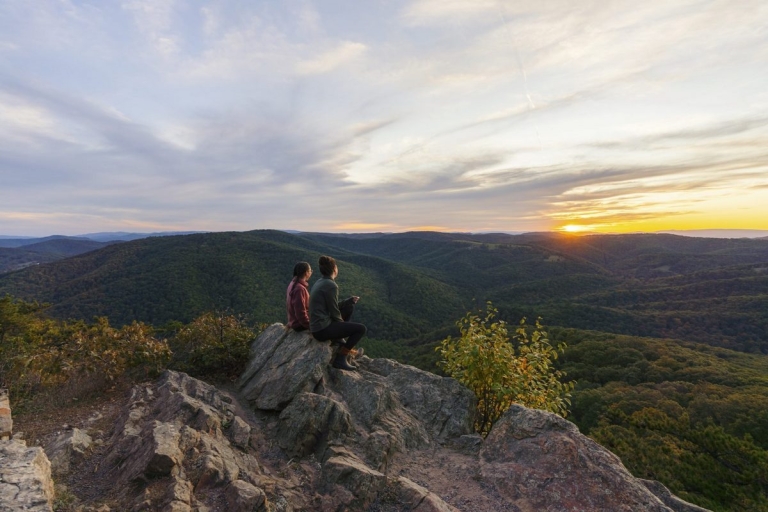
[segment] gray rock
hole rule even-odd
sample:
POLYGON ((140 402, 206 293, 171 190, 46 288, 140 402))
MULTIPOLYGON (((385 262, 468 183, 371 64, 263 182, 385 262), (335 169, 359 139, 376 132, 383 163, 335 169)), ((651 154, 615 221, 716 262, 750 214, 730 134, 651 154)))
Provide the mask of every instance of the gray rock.
POLYGON ((298 393, 313 391, 323 377, 325 369, 331 358, 331 344, 318 342, 305 332, 287 331, 279 324, 275 324, 264 331, 253 343, 251 347, 252 358, 246 370, 241 377, 239 382, 242 395, 253 404, 255 408, 263 410, 283 410, 298 393))
POLYGON ((343 405, 333 399, 312 393, 300 393, 280 415, 280 427, 278 435, 278 444, 291 456, 305 456, 318 451, 322 452, 329 441, 340 439, 352 431, 351 421, 349 413, 343 405))
POLYGON ((76 428, 60 433, 60 435, 44 448, 51 465, 52 471, 55 475, 62 475, 69 472, 71 463, 84 459, 88 454, 93 444, 92 438, 85 432, 76 428))
POLYGON ((183 456, 179 448, 179 442, 180 436, 179 431, 175 425, 153 420, 144 431, 145 437, 149 442, 144 443, 144 448, 135 454, 128 474, 132 475, 132 478, 143 477, 153 478, 152 477, 172 475, 178 469, 183 456))
POLYGON ((394 455, 398 444, 395 440, 393 435, 383 430, 378 429, 369 434, 362 447, 366 462, 372 467, 381 472, 386 473, 390 460, 394 455))
POLYGON ((251 512, 263 509, 266 502, 266 496, 263 490, 247 482, 240 480, 236 480, 229 485, 225 494, 227 503, 227 507, 228 512, 251 512))
POLYGON ((453 441, 453 445, 462 450, 473 453, 478 453, 482 447, 484 440, 481 435, 477 434, 469 434, 467 435, 463 435, 453 441))
POLYGON ((339 486, 349 491, 355 498, 348 504, 351 510, 365 510, 375 498, 379 490, 387 484, 385 475, 368 467, 359 459, 350 452, 337 451, 326 460, 322 467, 322 478, 328 491, 333 492, 334 486, 339 486))
POLYGON ((169 503, 163 508, 163 512, 192 512, 192 508, 189 504, 177 501, 174 501, 169 503))
POLYGON ((54 490, 50 463, 41 447, 28 447, 23 442, 11 440, 12 441, 0 441, 0 510, 10 512, 20 511, 51 512, 54 495, 54 490))
POLYGON ((242 449, 247 449, 249 445, 252 430, 250 425, 238 416, 234 416, 229 426, 229 436, 232 444, 242 449))
POLYGON ((218 453, 215 451, 208 451, 201 456, 199 465, 200 471, 196 479, 195 491, 202 490, 232 482, 238 478, 240 470, 235 459, 218 453))
POLYGON ((639 479, 640 482, 644 485, 666 505, 675 512, 709 512, 708 510, 685 501, 672 494, 669 489, 658 481, 651 480, 639 479))
POLYGON ((192 502, 192 488, 191 483, 179 477, 175 477, 167 488, 165 498, 168 503, 179 502, 188 505, 192 502))
POLYGON ((669 508, 626 470, 618 457, 580 433, 575 425, 552 413, 513 405, 497 422, 488 436, 480 453, 481 478, 495 485, 499 493, 522 511, 555 511, 670 512, 669 508))
POLYGON ((402 503, 407 506, 412 510, 420 512, 458 512, 456 508, 446 503, 436 495, 407 478, 403 477, 398 477, 395 482, 396 488, 402 503))
POLYGON ((358 362, 361 369, 384 377, 386 385, 397 393, 401 404, 412 415, 425 425, 431 435, 441 441, 450 438, 473 433, 473 422, 476 400, 472 392, 454 379, 440 376, 387 359, 377 359, 363 358, 358 362))
POLYGON ((430 437, 424 424, 411 414, 401 403, 397 391, 387 384, 386 378, 366 371, 350 372, 337 371, 327 386, 342 397, 354 421, 362 426, 366 431, 381 430, 386 431, 391 435, 390 439, 396 450, 401 451, 405 449, 425 447, 430 444, 430 437))
MULTIPOLYGON (((248 453, 251 426, 241 418, 233 414, 232 400, 213 386, 178 372, 166 371, 154 386, 137 386, 132 391, 129 403, 118 420, 113 435, 105 444, 105 460, 102 465, 111 469, 115 482, 167 486, 164 494, 151 493, 135 498, 135 510, 204 510, 204 506, 196 500, 195 494, 223 496, 229 484, 244 475, 257 480, 264 472, 255 457, 248 453), (224 424, 228 424, 227 435, 221 430, 224 424), (237 449, 229 438, 241 446, 237 449)), ((133 485, 127 488, 139 490, 141 485, 133 485)))

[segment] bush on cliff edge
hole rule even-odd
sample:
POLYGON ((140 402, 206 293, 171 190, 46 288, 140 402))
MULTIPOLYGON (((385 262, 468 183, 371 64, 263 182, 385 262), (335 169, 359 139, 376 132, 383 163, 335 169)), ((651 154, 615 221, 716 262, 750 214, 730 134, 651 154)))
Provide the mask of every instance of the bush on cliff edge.
POLYGON ((458 338, 446 337, 436 349, 443 358, 438 364, 451 376, 472 390, 478 399, 477 415, 475 421, 475 430, 486 437, 497 419, 514 403, 533 408, 547 410, 566 417, 570 403, 570 394, 576 382, 561 382, 565 374, 554 367, 554 362, 565 347, 564 343, 553 346, 538 318, 530 336, 525 317, 520 322, 511 340, 504 320, 494 321, 499 311, 489 301, 483 317, 469 311, 457 324, 461 334, 458 338))

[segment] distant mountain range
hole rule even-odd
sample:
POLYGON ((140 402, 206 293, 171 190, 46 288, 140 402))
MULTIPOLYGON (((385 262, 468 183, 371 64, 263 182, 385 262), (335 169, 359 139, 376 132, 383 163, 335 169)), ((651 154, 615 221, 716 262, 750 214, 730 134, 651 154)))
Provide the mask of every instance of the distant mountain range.
POLYGON ((136 233, 115 232, 105 232, 71 236, 56 235, 45 237, 19 237, 0 235, 0 274, 73 256, 101 248, 110 243, 128 241, 157 236, 173 236, 194 233, 189 232, 136 233))
POLYGON ((105 315, 118 324, 138 320, 160 325, 173 320, 188 321, 206 309, 223 308, 251 315, 256 322, 284 321, 284 290, 296 260, 315 262, 321 254, 331 254, 340 261, 339 282, 342 294, 362 295, 357 318, 368 324, 370 337, 413 347, 444 337, 463 313, 492 299, 509 322, 543 315, 546 324, 624 334, 675 338, 742 350, 768 352, 768 240, 696 238, 662 234, 571 236, 549 233, 475 235, 428 232, 371 235, 291 234, 277 230, 154 237, 111 245, 59 261, 34 266, 0 276, 0 292, 51 303, 51 315, 89 319, 95 315, 105 315))

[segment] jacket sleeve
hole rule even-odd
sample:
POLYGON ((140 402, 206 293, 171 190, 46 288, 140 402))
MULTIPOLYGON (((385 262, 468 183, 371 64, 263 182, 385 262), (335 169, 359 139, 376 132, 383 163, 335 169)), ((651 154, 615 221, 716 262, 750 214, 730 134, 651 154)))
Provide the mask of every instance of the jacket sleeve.
POLYGON ((307 329, 311 328, 310 327, 310 323, 308 309, 309 293, 305 287, 301 286, 299 292, 296 294, 298 299, 296 306, 297 309, 295 310, 297 313, 296 317, 300 324, 307 329))
POLYGON ((328 309, 329 314, 333 322, 341 322, 343 321, 339 307, 338 300, 338 286, 334 283, 333 289, 328 290, 326 297, 328 309))

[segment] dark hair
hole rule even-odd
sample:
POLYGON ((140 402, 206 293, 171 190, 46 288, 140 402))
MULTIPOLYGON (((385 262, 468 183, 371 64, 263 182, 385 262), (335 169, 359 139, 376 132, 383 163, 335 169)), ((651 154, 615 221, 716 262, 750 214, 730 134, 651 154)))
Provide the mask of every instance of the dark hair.
POLYGON ((320 271, 323 276, 330 277, 331 275, 337 267, 335 259, 329 256, 321 256, 319 259, 319 267, 320 271))
POLYGON ((306 262, 302 261, 296 263, 293 270, 293 277, 300 277, 306 274, 310 269, 310 264, 306 262))

